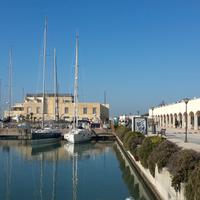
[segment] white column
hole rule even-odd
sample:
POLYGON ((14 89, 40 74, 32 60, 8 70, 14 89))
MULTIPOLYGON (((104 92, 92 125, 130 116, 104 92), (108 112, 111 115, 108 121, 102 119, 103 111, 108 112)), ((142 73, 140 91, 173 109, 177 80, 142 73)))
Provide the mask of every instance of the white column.
POLYGON ((198 130, 198 117, 196 113, 194 116, 194 130, 198 130))

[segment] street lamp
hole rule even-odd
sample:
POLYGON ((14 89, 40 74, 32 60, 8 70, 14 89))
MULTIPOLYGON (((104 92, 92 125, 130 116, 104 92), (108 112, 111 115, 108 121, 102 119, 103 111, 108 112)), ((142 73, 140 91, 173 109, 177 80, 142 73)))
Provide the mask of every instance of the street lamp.
POLYGON ((183 142, 187 143, 188 142, 187 137, 188 125, 187 112, 187 105, 189 101, 189 100, 190 99, 186 98, 182 100, 185 102, 186 108, 185 112, 186 112, 185 118, 186 122, 185 129, 185 141, 183 142))
POLYGON ((155 133, 154 122, 154 118, 153 113, 154 107, 150 108, 152 109, 152 133, 154 134, 155 133))

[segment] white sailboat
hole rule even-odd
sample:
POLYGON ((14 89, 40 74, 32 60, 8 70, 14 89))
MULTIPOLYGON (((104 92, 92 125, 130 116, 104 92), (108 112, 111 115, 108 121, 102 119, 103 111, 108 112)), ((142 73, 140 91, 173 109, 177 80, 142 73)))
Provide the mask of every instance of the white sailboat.
MULTIPOLYGON (((44 140, 48 141, 46 142, 50 142, 53 140, 57 140, 61 138, 61 132, 58 130, 51 127, 45 127, 44 123, 45 113, 45 80, 46 62, 46 55, 47 37, 47 18, 45 18, 45 22, 44 37, 43 62, 43 93, 42 110, 42 128, 38 130, 33 131, 32 134, 32 141, 35 143, 39 143, 44 140)), ((55 49, 54 52, 54 65, 56 64, 55 59, 56 55, 55 54, 55 49)), ((54 68, 55 70, 55 65, 54 68)))
POLYGON ((79 143, 88 141, 92 139, 92 132, 88 129, 82 128, 84 127, 79 126, 78 121, 78 35, 76 35, 76 48, 75 65, 75 71, 74 88, 74 111, 73 122, 73 126, 71 130, 67 133, 64 134, 64 139, 71 143, 79 143))

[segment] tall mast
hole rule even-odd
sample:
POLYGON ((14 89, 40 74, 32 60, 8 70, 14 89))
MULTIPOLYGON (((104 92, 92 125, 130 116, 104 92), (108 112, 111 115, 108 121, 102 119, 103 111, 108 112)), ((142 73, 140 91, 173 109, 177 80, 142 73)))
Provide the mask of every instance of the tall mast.
POLYGON ((12 47, 9 52, 9 77, 8 92, 8 104, 9 114, 8 114, 10 118, 12 102, 12 47))
POLYGON ((56 54, 56 50, 54 47, 54 117, 56 118, 53 118, 57 121, 59 117, 58 110, 58 96, 57 87, 58 89, 57 84, 57 65, 56 54))
POLYGON ((76 49, 75 64, 75 73, 74 88, 74 122, 73 120, 74 124, 74 128, 78 127, 78 35, 76 32, 76 49))
POLYGON ((42 128, 44 128, 44 121, 45 105, 45 79, 46 63, 46 54, 47 38, 47 17, 45 17, 45 21, 44 36, 44 40, 43 55, 43 99, 42 103, 43 101, 42 110, 42 128))
POLYGON ((2 87, 1 78, 0 81, 0 120, 2 117, 2 87))

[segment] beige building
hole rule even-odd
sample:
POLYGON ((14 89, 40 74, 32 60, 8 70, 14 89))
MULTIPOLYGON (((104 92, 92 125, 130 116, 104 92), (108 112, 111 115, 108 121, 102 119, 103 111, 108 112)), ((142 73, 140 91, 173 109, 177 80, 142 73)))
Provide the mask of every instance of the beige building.
MULTIPOLYGON (((23 116, 30 119, 31 118, 37 121, 41 120, 42 118, 42 114, 43 98, 42 94, 27 94, 25 98, 23 103, 19 103, 12 107, 10 112, 10 116, 15 117, 22 115, 23 116)), ((78 113, 79 119, 86 119, 91 120, 95 122, 99 122, 101 121, 103 122, 108 121, 109 117, 109 106, 107 103, 106 105, 98 103, 84 103, 80 102, 79 104, 78 102, 78 113)), ((57 100, 58 102, 58 113, 59 119, 63 119, 71 121, 73 119, 74 105, 74 100, 73 95, 67 94, 58 94, 57 100)), ((44 110, 45 116, 45 120, 54 120, 55 118, 55 107, 56 103, 54 95, 50 93, 46 95, 45 100, 45 105, 44 110)), ((9 116, 9 112, 5 111, 4 117, 9 116)))

